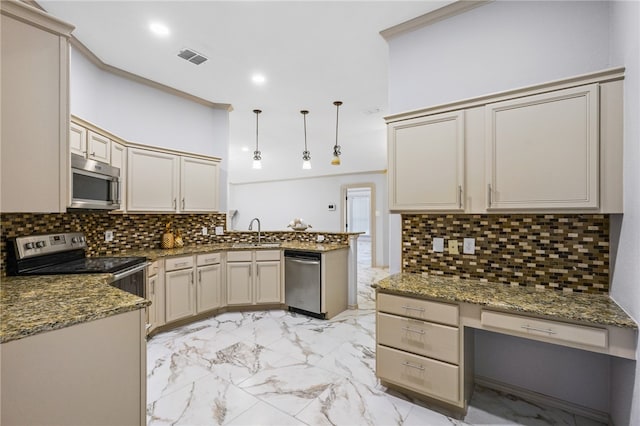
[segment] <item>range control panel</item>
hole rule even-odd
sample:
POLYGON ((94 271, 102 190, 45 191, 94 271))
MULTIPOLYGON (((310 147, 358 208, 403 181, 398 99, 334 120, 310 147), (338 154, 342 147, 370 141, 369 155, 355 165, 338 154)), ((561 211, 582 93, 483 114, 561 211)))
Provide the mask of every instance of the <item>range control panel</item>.
POLYGON ((30 257, 39 256, 77 249, 86 249, 86 239, 83 233, 79 232, 71 233, 47 234, 39 235, 35 235, 24 237, 17 237, 15 243, 18 259, 22 259, 30 257))

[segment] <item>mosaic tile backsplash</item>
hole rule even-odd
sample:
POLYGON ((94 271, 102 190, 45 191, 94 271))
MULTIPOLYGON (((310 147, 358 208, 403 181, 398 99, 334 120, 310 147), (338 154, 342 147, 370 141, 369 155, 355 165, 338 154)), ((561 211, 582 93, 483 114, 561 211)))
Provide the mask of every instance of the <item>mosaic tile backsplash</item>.
POLYGON ((538 215, 521 214, 509 215, 457 215, 435 214, 403 214, 402 219, 402 263, 404 272, 455 276, 478 279, 512 285, 548 288, 570 292, 609 293, 609 215, 560 215, 556 214, 538 215), (462 254, 463 238, 475 238, 475 255, 462 254), (444 253, 433 252, 432 247, 434 237, 444 238, 444 253), (460 254, 449 254, 448 241, 452 239, 458 240, 460 254))
MULTIPOLYGON (((0 249, 0 275, 6 275, 6 262, 7 238, 43 233, 68 232, 84 232, 87 239, 88 256, 108 256, 130 249, 159 248, 166 223, 171 221, 173 231, 181 230, 185 245, 208 243, 241 242, 253 242, 256 238, 257 232, 236 231, 226 232, 226 213, 198 214, 110 214, 106 212, 74 212, 55 214, 14 213, 0 215, 1 228, 0 249), (114 230, 114 240, 108 243, 104 241, 104 233, 108 230, 114 230), (215 236, 214 231, 216 226, 222 226, 225 230, 224 236, 215 236), (204 226, 208 227, 209 235, 203 236, 200 229, 204 226)), ((296 232, 290 231, 262 232, 263 238, 275 241, 297 241, 306 242, 315 241, 317 234, 323 234, 326 243, 339 243, 348 244, 348 235, 344 234, 296 232)))

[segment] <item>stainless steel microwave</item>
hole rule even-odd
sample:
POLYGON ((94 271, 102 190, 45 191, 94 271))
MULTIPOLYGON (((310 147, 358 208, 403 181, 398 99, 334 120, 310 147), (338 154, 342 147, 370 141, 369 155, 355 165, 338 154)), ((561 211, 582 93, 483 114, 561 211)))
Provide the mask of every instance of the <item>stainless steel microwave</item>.
POLYGON ((71 201, 70 208, 87 209, 92 209, 115 210, 120 208, 120 169, 94 160, 87 159, 80 155, 71 153, 71 201))

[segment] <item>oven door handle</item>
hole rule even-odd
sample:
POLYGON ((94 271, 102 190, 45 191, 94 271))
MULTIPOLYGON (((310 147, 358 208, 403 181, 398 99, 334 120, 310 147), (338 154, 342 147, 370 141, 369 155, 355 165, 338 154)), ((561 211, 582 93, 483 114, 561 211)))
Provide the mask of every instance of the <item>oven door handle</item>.
POLYGON ((143 270, 152 263, 148 262, 145 262, 143 263, 135 266, 118 273, 114 274, 113 275, 113 280, 111 281, 116 281, 126 277, 143 270))

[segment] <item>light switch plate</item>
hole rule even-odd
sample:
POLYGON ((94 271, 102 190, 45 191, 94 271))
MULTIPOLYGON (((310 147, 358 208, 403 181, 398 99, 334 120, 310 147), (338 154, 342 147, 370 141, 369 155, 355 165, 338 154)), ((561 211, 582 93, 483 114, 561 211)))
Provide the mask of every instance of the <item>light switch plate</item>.
POLYGON ((222 226, 216 226, 215 229, 215 235, 224 235, 224 230, 222 226))
POLYGON ((114 237, 114 235, 113 230, 109 230, 105 231, 105 242, 109 242, 113 241, 114 237))
POLYGON ((463 245, 463 253, 466 254, 475 254, 475 238, 464 238, 463 245))
POLYGON ((442 253, 444 250, 444 238, 443 238, 435 237, 437 238, 433 238, 433 251, 436 252, 442 253))
POLYGON ((458 243, 458 241, 456 240, 448 240, 448 250, 449 254, 459 254, 458 243))
POLYGON ((208 228, 206 227, 202 227, 202 235, 208 235, 208 228))

